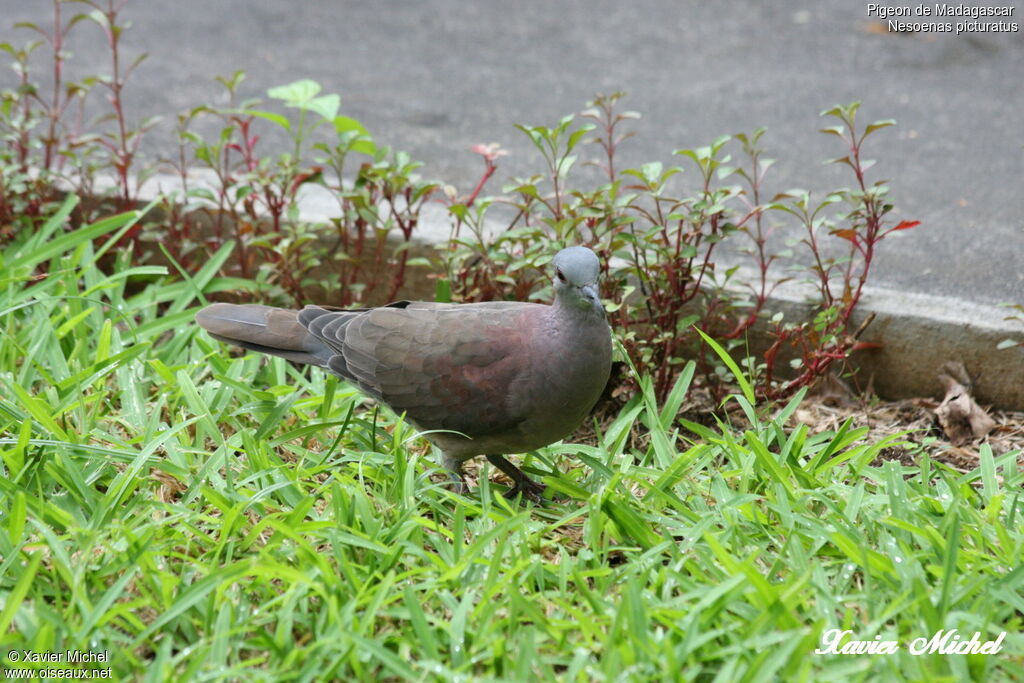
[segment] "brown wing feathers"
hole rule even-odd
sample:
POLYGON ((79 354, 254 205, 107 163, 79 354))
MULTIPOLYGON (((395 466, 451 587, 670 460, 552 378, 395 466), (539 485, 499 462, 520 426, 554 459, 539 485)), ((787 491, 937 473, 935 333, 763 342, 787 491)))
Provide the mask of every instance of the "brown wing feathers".
POLYGON ((477 436, 515 427, 522 419, 509 405, 508 386, 519 370, 508 346, 518 335, 506 328, 509 318, 484 309, 418 303, 405 307, 382 308, 348 316, 342 313, 301 313, 300 320, 315 316, 308 329, 340 354, 331 358, 327 367, 389 405, 423 427, 449 429, 477 436))

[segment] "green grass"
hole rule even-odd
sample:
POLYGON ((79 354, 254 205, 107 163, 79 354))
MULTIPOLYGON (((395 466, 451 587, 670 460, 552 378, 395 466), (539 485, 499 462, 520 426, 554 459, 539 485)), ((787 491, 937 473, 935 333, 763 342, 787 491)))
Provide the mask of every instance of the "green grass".
POLYGON ((525 457, 526 468, 565 497, 542 508, 508 505, 482 465, 480 490, 465 498, 449 491, 423 440, 386 410, 376 411, 343 382, 251 354, 236 357, 190 322, 202 295, 241 284, 213 277, 222 253, 191 281, 162 275, 160 268, 132 266, 123 254, 106 275, 95 266, 99 252, 136 218, 132 213, 68 234, 59 213, 47 230, 4 249, 0 266, 0 650, 110 650, 113 677, 146 680, 805 680, 1024 680, 1024 531, 1019 454, 982 452, 978 469, 965 476, 925 457, 913 468, 875 458, 890 443, 866 443, 862 429, 817 434, 782 426, 795 401, 771 418, 742 395, 734 397, 756 425, 747 431, 682 423, 676 416, 690 377, 685 373, 664 406, 657 404, 649 387, 600 433, 600 446, 555 445, 525 457), (1007 631, 1001 654, 910 656, 905 643, 947 627, 989 639, 1007 631), (897 655, 813 655, 824 629, 849 628, 863 641, 881 637, 904 643, 897 655), (628 437, 638 425, 646 435, 637 448, 628 437))

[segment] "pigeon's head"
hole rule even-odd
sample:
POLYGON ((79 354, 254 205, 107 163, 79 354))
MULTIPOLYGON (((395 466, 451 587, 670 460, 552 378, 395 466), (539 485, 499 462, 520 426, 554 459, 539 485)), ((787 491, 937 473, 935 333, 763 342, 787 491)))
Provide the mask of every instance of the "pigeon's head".
POLYGON ((599 297, 599 287, 600 263, 593 251, 580 245, 564 249, 557 253, 553 260, 554 274, 553 282, 557 300, 574 308, 595 311, 603 316, 604 310, 599 297))

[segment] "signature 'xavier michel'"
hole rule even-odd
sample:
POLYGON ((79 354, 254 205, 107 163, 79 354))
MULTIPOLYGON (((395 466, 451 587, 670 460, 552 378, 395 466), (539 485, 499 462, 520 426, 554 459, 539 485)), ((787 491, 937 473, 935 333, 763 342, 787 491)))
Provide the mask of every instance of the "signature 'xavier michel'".
POLYGON ((313 305, 297 311, 258 305, 212 304, 197 314, 197 322, 217 339, 253 350, 324 368, 401 413, 422 430, 443 430, 426 436, 439 447, 460 491, 465 491, 461 463, 482 454, 516 482, 510 493, 536 498, 543 489, 503 456, 533 450, 568 436, 592 409, 610 376, 611 335, 598 294, 599 262, 595 254, 582 246, 561 250, 553 260, 555 300, 552 305, 521 302, 489 302, 470 304, 401 302, 373 309, 330 311, 313 305))

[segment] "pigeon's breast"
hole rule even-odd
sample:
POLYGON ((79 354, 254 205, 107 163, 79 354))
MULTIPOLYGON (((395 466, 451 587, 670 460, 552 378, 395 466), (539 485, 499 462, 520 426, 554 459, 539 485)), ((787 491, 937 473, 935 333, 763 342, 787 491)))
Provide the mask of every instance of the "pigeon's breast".
POLYGON ((569 436, 583 421, 599 399, 608 381, 611 363, 611 339, 609 327, 603 319, 588 316, 579 320, 554 319, 544 326, 548 333, 537 338, 533 356, 534 361, 530 381, 523 384, 529 389, 523 398, 531 402, 530 417, 521 424, 521 434, 531 443, 523 450, 531 450, 569 436))

